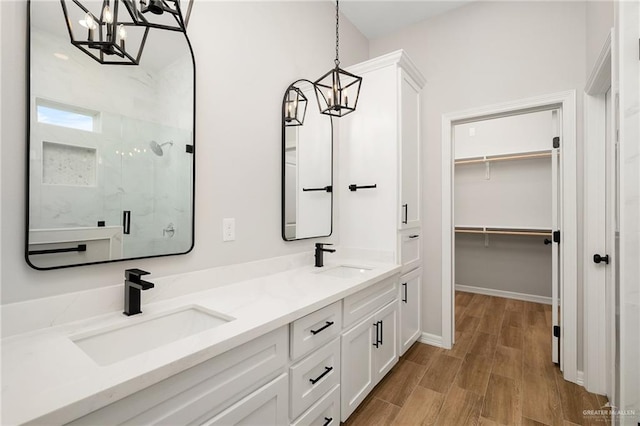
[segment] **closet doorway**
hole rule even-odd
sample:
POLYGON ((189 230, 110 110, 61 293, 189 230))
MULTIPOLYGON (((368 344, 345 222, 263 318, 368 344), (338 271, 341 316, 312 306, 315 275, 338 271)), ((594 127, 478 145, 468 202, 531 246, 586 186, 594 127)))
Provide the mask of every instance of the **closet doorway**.
POLYGON ((523 294, 536 295, 529 301, 553 303, 549 336, 553 345, 550 361, 560 364, 565 379, 576 383, 577 315, 577 258, 575 120, 575 92, 571 91, 542 97, 444 115, 442 144, 443 160, 443 202, 442 207, 443 229, 443 293, 443 347, 451 347, 455 341, 455 288, 497 296, 523 298, 523 294), (509 281, 516 286, 509 289, 509 281))
MULTIPOLYGON (((545 315, 528 315, 527 322, 545 323, 551 339, 551 360, 558 365, 560 358, 559 333, 551 330, 560 330, 559 311, 559 253, 560 233, 558 229, 558 218, 561 205, 558 201, 560 140, 559 133, 560 110, 554 109, 453 124, 454 160, 454 216, 455 238, 454 246, 455 290, 463 292, 551 305, 550 309, 545 308, 545 315)), ((493 315, 489 314, 481 321, 467 316, 459 329, 463 329, 468 321, 479 322, 479 328, 491 333, 497 332, 502 322, 498 311, 493 315)), ((459 320, 461 312, 455 312, 453 317, 459 320)), ((489 300, 475 296, 474 301, 489 300)))

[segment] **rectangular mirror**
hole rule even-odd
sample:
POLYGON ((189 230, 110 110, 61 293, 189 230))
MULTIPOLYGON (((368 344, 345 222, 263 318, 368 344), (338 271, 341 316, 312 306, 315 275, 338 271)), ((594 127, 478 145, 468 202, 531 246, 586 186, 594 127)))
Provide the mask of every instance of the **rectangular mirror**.
MULTIPOLYGON (((97 37, 86 25, 87 9, 99 22, 105 3, 101 0, 63 1, 31 0, 29 4, 29 103, 27 231, 26 260, 35 269, 51 269, 89 264, 187 253, 193 248, 195 62, 190 44, 185 32, 150 27, 146 40, 136 38, 137 25, 127 26, 127 36, 120 32, 121 45, 133 46, 142 41, 138 65, 103 65, 70 42, 70 38, 97 37)), ((121 14, 126 6, 138 4, 127 0, 110 0, 113 9, 118 2, 121 14)), ((105 59, 118 56, 101 50, 105 59)))
POLYGON ((290 86, 284 96, 282 114, 282 172, 283 176, 282 187, 282 238, 287 241, 318 237, 328 237, 332 232, 333 182, 332 178, 333 132, 331 117, 320 113, 315 104, 315 96, 313 84, 307 80, 298 80, 290 86))

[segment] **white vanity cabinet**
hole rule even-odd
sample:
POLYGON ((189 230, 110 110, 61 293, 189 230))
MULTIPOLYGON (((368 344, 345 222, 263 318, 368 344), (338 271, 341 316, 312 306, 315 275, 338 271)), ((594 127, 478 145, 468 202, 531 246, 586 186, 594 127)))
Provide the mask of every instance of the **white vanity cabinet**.
POLYGON ((291 356, 292 364, 289 369, 290 387, 290 395, 289 414, 292 424, 301 426, 306 425, 339 424, 339 402, 335 402, 336 397, 340 392, 341 368, 341 356, 340 335, 342 328, 342 301, 338 301, 303 317, 290 324, 291 347, 291 356))
POLYGON ((344 315, 345 329, 341 338, 342 345, 341 360, 342 365, 341 386, 341 421, 346 420, 374 387, 398 361, 397 338, 398 322, 397 275, 373 285, 344 299, 344 315))
POLYGON ((421 334, 421 292, 422 268, 418 268, 400 277, 399 294, 400 309, 399 322, 399 351, 400 355, 404 354, 418 339, 421 334))
POLYGON ((413 274, 408 278, 401 278, 401 283, 406 283, 411 301, 400 303, 400 326, 398 348, 401 354, 420 337, 421 300, 420 292, 421 278, 413 272, 421 267, 421 181, 421 91, 426 81, 404 51, 399 50, 350 67, 349 71, 363 78, 357 111, 341 119, 339 125, 340 142, 339 159, 340 184, 338 190, 341 205, 340 222, 341 245, 345 247, 393 254, 395 262, 402 265, 402 274, 413 274), (350 191, 351 185, 376 187, 350 191))
POLYGON ((286 369, 288 358, 288 327, 282 327, 138 392, 69 423, 73 425, 136 425, 159 424, 177 425, 202 424, 255 424, 255 419, 261 419, 260 423, 270 423, 272 418, 277 425, 287 423, 288 389, 288 376, 286 369))

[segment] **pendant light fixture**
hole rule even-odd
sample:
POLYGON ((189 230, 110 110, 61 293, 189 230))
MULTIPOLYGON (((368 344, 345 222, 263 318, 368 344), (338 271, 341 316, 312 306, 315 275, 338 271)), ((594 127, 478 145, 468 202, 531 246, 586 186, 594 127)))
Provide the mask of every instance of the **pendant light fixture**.
POLYGON ((75 46, 101 64, 139 65, 141 57, 150 29, 166 30, 180 32, 186 32, 186 23, 182 16, 179 0, 60 0, 71 42, 75 46), (80 27, 75 26, 76 21, 80 27))
POLYGON ((136 23, 137 12, 131 0, 103 0, 101 4, 95 1, 82 3, 78 0, 60 0, 71 42, 76 47, 101 64, 138 65, 149 33, 149 27, 141 26, 136 23), (75 26, 76 22, 80 26, 75 26))
POLYGON ((284 126, 299 126, 303 125, 304 119, 306 114, 307 98, 299 88, 294 83, 289 86, 285 94, 283 105, 284 126))
POLYGON ((340 68, 339 51, 339 0, 336 0, 336 56, 334 62, 336 66, 318 79, 314 84, 318 105, 321 113, 333 116, 341 117, 356 110, 362 78, 346 71, 340 68))

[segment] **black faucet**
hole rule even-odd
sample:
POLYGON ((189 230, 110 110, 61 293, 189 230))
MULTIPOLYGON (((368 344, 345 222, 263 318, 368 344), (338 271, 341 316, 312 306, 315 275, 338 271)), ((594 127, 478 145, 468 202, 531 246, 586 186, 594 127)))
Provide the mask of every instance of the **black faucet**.
POLYGON ((140 276, 150 274, 149 272, 135 268, 125 270, 124 309, 123 314, 129 316, 141 313, 141 290, 147 290, 154 287, 153 283, 142 280, 140 276))
POLYGON ((324 265, 323 260, 323 256, 324 252, 328 252, 332 253, 336 251, 335 249, 327 249, 323 247, 326 245, 333 245, 329 243, 316 243, 315 246, 315 267, 323 267, 324 265))

